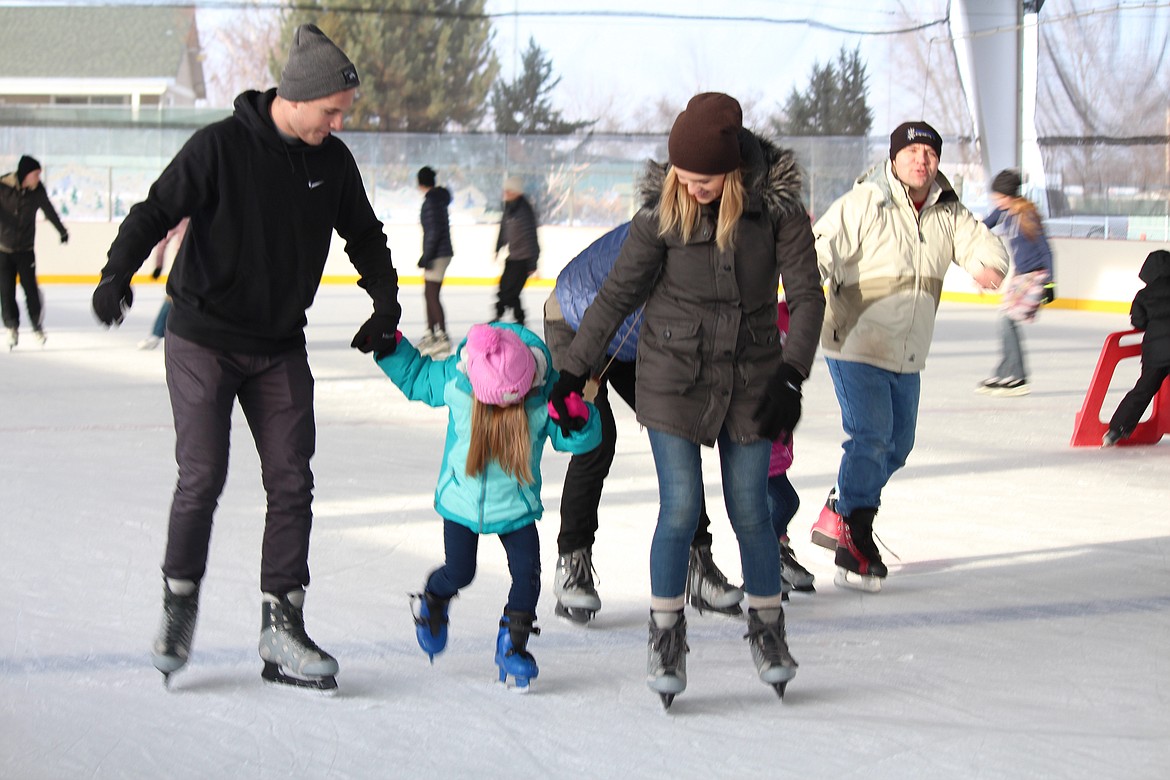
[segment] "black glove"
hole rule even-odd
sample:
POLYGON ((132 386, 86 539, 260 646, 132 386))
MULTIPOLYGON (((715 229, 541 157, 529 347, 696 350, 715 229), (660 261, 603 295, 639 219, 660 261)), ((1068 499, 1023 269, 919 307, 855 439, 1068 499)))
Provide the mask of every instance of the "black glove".
POLYGON ((568 434, 574 431, 582 429, 586 424, 587 420, 580 417, 575 417, 570 413, 566 400, 572 393, 582 394, 586 383, 587 377, 563 371, 559 376, 550 393, 549 402, 555 411, 558 417, 556 421, 564 434, 568 434))
POLYGON ((425 257, 421 257, 417 264, 418 267, 424 269, 429 269, 431 264, 425 257))
POLYGON ((92 308, 99 321, 108 326, 121 324, 127 311, 131 308, 133 301, 133 294, 129 281, 129 277, 122 278, 115 275, 103 276, 92 297, 92 308))
POLYGON ((375 357, 379 359, 394 352, 397 346, 396 332, 398 323, 397 318, 384 314, 375 313, 361 326, 351 343, 351 347, 355 348, 364 353, 375 352, 375 357))
POLYGON ((151 279, 156 280, 160 278, 162 271, 161 267, 156 266, 151 273, 151 279))
POLYGON ((62 230, 60 233, 60 244, 68 244, 69 235, 68 231, 62 230))
POLYGON ((761 436, 773 441, 783 437, 786 441, 791 435, 801 416, 801 385, 804 380, 798 370, 787 364, 781 364, 775 374, 769 379, 764 393, 753 415, 753 419, 759 423, 761 436))

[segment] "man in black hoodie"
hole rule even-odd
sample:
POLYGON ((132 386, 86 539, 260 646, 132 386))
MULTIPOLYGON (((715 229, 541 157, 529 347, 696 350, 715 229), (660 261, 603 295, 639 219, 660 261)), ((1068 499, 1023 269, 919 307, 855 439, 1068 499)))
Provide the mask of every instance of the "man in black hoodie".
POLYGON ((165 341, 165 364, 177 438, 178 481, 173 496, 164 564, 164 618, 152 651, 154 664, 167 677, 186 663, 195 624, 201 580, 206 568, 213 513, 227 477, 232 407, 237 397, 257 445, 268 502, 261 557, 262 627, 259 650, 267 680, 324 688, 334 687, 338 663, 309 639, 303 624, 304 589, 309 583, 308 557, 313 479, 309 464, 315 448, 313 381, 306 355, 304 326, 325 266, 332 232, 336 230, 373 303, 373 313, 351 342, 361 352, 392 353, 399 319, 398 282, 381 222, 375 217, 353 157, 344 143, 335 137, 360 82, 354 64, 316 26, 303 24, 296 31, 279 87, 265 92, 247 91, 236 98, 234 116, 196 131, 122 223, 93 296, 94 314, 106 325, 119 324, 132 301, 131 279, 158 241, 185 216, 191 222, 166 286, 173 303, 165 341))
POLYGON ((34 249, 36 228, 36 212, 41 210, 58 231, 61 243, 68 242, 68 234, 49 198, 41 179, 41 165, 35 158, 25 155, 20 158, 16 171, 0 177, 0 310, 8 336, 8 345, 11 350, 17 345, 20 318, 16 297, 16 283, 18 276, 25 295, 26 307, 35 335, 43 345, 46 339, 42 326, 43 314, 42 300, 37 280, 34 249))

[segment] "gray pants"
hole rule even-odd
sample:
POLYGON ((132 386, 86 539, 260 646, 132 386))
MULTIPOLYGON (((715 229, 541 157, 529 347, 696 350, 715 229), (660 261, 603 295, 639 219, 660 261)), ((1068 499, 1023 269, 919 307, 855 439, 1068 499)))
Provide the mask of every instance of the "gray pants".
POLYGON ((1019 323, 1006 316, 1001 316, 999 321, 1001 340, 1001 359, 994 375, 1002 379, 1013 378, 1027 380, 1022 336, 1019 323))
POLYGON ((304 347, 274 356, 247 355, 206 348, 168 332, 165 342, 166 375, 175 425, 178 478, 172 502, 163 572, 168 577, 200 581, 205 574, 213 515, 227 478, 232 409, 238 398, 258 451, 268 504, 262 546, 260 586, 263 592, 281 594, 309 584, 308 552, 312 515, 313 476, 309 465, 315 449, 314 384, 304 347))

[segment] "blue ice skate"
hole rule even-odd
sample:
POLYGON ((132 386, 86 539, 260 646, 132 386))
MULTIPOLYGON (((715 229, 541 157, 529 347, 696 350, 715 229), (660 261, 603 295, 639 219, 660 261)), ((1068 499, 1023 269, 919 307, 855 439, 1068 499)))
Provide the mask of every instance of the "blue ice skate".
POLYGON ((449 598, 441 598, 427 591, 421 594, 411 594, 412 601, 417 598, 419 605, 418 613, 414 614, 417 640, 422 650, 427 653, 432 663, 435 656, 445 649, 448 637, 448 612, 449 598))
POLYGON ((513 678, 514 684, 513 690, 520 693, 527 693, 529 689, 529 682, 537 677, 539 670, 535 659, 526 649, 529 636, 533 634, 540 635, 540 628, 533 625, 536 616, 532 613, 505 610, 500 622, 500 628, 496 645, 495 661, 499 669, 499 681, 506 684, 509 675, 513 678))

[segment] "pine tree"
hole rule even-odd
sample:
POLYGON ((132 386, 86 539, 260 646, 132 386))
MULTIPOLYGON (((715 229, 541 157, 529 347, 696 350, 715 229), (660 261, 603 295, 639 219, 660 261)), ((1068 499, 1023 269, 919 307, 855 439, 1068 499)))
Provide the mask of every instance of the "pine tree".
POLYGON ((566 135, 594 124, 590 121, 571 122, 563 120, 561 112, 553 109, 549 95, 560 82, 560 77, 552 78, 552 64, 531 37, 522 58, 522 70, 510 84, 497 83, 492 87, 491 104, 495 120, 496 132, 506 134, 533 134, 566 135))
MULTIPOLYGON (((361 10, 345 0, 320 0, 299 3, 284 16, 283 52, 287 50, 297 24, 315 22, 356 64, 361 81, 356 102, 346 121, 354 129, 421 132, 476 129, 485 115, 488 94, 500 68, 492 48, 491 20, 484 14, 485 0, 432 0, 423 8, 403 2, 382 2, 383 8, 361 10)), ((274 74, 278 76, 280 64, 274 63, 274 74)))
POLYGON ((842 47, 835 63, 814 64, 807 88, 802 92, 793 87, 780 117, 774 117, 772 121, 773 128, 782 135, 805 136, 823 135, 830 136, 866 136, 872 127, 873 115, 867 103, 867 75, 858 47, 851 52, 842 47))

